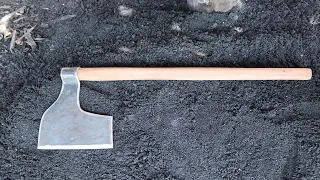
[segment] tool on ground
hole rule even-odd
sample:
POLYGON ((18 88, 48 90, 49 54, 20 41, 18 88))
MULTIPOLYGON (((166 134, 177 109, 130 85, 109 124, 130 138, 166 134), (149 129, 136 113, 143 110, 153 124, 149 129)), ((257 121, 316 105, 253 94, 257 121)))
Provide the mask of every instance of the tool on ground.
POLYGON ((113 148, 113 139, 112 116, 105 116, 86 112, 81 109, 79 101, 80 80, 87 81, 111 81, 134 80, 310 80, 312 76, 312 69, 304 68, 204 68, 200 67, 198 68, 64 68, 61 70, 62 88, 58 98, 45 112, 42 117, 39 130, 38 145, 38 149, 98 149, 113 148))

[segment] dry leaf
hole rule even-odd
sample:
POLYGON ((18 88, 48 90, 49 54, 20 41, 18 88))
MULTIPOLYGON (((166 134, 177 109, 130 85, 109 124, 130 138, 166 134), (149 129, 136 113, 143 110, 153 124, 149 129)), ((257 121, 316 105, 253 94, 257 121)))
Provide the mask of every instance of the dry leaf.
POLYGON ((27 52, 31 50, 30 49, 29 47, 25 47, 23 50, 23 52, 27 52))
POLYGON ((25 37, 27 41, 27 44, 29 44, 33 51, 34 50, 35 50, 37 46, 34 40, 29 32, 27 32, 26 34, 25 32, 25 37))
POLYGON ((27 6, 24 6, 6 15, 0 19, 0 23, 10 23, 10 20, 12 20, 12 18, 20 15, 23 14, 26 7, 27 6))
POLYGON ((26 30, 27 31, 23 34, 25 35, 23 35, 16 40, 16 43, 18 41, 22 41, 23 39, 23 37, 24 39, 27 33, 31 34, 32 30, 33 31, 36 26, 36 25, 32 27, 26 30))

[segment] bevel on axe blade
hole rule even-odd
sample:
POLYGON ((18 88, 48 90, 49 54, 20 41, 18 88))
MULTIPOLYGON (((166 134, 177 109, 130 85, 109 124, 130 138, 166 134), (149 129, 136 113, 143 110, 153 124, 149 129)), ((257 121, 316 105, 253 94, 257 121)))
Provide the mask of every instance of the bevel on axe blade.
POLYGON ((62 88, 58 98, 45 112, 42 117, 39 130, 38 145, 38 149, 102 149, 113 148, 113 143, 112 116, 99 115, 83 111, 80 107, 79 100, 80 80, 93 81, 111 81, 134 80, 190 80, 194 81, 201 80, 310 80, 312 77, 312 70, 309 68, 216 68, 198 67, 194 68, 190 67, 180 68, 130 68, 122 67, 118 68, 65 68, 61 69, 62 88))
POLYGON ((81 109, 79 102, 80 83, 77 74, 77 68, 64 68, 61 70, 62 88, 59 97, 45 112, 42 117, 39 130, 38 145, 38 149, 98 149, 113 148, 112 125, 112 116, 104 116, 86 112, 81 109))

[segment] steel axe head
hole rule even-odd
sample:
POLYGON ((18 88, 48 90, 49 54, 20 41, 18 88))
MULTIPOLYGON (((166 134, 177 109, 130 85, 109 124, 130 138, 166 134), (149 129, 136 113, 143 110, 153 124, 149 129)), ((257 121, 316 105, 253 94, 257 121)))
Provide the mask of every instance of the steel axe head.
POLYGON ((79 101, 80 82, 77 75, 78 68, 64 68, 61 70, 62 88, 59 97, 45 112, 42 117, 39 130, 38 143, 38 149, 100 149, 113 148, 112 116, 105 116, 86 112, 81 109, 79 101))

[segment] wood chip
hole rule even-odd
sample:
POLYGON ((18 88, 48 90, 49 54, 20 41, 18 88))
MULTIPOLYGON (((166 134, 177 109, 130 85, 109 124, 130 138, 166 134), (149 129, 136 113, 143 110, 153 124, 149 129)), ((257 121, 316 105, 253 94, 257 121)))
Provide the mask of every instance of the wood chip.
POLYGON ((10 52, 13 53, 13 50, 15 46, 15 42, 17 34, 17 32, 15 29, 12 34, 12 36, 9 48, 10 52))

